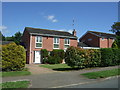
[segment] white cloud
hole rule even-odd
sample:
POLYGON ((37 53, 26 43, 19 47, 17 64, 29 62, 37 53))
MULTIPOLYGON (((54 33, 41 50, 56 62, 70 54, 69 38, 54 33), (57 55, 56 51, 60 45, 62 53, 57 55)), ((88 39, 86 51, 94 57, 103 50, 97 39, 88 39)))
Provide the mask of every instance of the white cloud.
POLYGON ((54 22, 58 22, 58 21, 55 17, 54 15, 48 15, 47 18, 49 21, 54 22))
POLYGON ((57 19, 53 19, 52 22, 58 22, 58 20, 57 19))
POLYGON ((2 25, 4 26, 0 26, 0 30, 2 33, 3 34, 10 32, 8 31, 6 26, 2 25))
POLYGON ((55 17, 56 16, 50 15, 46 18, 48 18, 48 20, 53 20, 55 17))
POLYGON ((72 34, 73 30, 68 30, 68 32, 72 34))
POLYGON ((64 31, 68 32, 72 34, 73 30, 72 29, 66 30, 68 29, 61 29, 58 31, 64 31))
POLYGON ((7 29, 7 27, 3 25, 4 26, 0 26, 0 31, 7 29))

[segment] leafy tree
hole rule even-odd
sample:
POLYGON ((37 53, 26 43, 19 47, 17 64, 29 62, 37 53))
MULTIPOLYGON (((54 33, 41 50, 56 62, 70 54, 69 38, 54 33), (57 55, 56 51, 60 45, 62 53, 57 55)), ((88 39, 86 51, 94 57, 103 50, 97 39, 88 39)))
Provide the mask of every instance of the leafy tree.
POLYGON ((116 39, 114 43, 113 44, 114 49, 116 47, 120 48, 120 22, 116 22, 110 27, 113 29, 109 30, 116 34, 116 39))
POLYGON ((113 28, 109 31, 111 31, 117 35, 120 36, 120 22, 116 22, 110 27, 113 28))
POLYGON ((20 32, 16 32, 14 35, 14 42, 19 45, 21 43, 22 33, 20 32))

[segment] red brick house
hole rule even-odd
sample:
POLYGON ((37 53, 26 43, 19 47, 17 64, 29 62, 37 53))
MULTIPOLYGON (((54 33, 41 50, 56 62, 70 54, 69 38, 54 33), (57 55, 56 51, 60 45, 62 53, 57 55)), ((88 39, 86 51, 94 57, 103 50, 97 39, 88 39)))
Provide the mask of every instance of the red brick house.
POLYGON ((105 48, 111 48, 113 41, 114 43, 115 38, 115 34, 104 33, 102 32, 91 31, 88 31, 79 39, 79 43, 81 44, 82 43, 82 45, 80 45, 78 46, 83 47, 85 46, 81 46, 83 45, 83 42, 86 46, 87 44, 87 47, 92 47, 105 48))
POLYGON ((26 53, 27 57, 26 57, 28 65, 29 64, 38 63, 42 63, 41 58, 41 54, 40 50, 43 49, 47 49, 48 51, 52 51, 54 49, 61 49, 65 50, 66 48, 70 46, 74 46, 77 47, 77 41, 76 32, 77 31, 73 30, 73 34, 72 34, 68 32, 62 31, 58 31, 52 30, 42 29, 36 28, 26 27, 24 30, 23 34, 22 41, 23 42, 26 49, 26 53))

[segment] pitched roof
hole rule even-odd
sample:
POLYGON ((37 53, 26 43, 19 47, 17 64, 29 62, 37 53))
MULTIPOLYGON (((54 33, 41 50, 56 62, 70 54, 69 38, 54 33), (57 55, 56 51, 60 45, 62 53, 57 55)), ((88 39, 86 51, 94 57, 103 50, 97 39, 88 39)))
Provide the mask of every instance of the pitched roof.
POLYGON ((106 33, 93 31, 88 31, 88 32, 100 37, 109 38, 115 38, 117 36, 114 34, 106 33))
POLYGON ((65 31, 61 31, 53 30, 44 29, 36 28, 26 27, 25 30, 27 30, 30 34, 34 34, 38 35, 39 34, 45 36, 56 36, 63 37, 61 36, 66 37, 73 38, 77 39, 77 37, 70 33, 65 31))

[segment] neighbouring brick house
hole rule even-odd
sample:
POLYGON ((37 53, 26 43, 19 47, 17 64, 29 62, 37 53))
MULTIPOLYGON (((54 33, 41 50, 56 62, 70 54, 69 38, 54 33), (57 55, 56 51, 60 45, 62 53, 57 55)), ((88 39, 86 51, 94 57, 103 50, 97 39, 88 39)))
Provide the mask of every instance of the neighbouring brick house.
POLYGON ((87 31, 79 40, 79 44, 81 45, 78 46, 83 47, 85 46, 79 46, 84 44, 81 44, 82 43, 86 44, 88 47, 92 47, 105 48, 111 48, 112 44, 114 41, 116 36, 115 35, 115 34, 104 33, 102 32, 91 31, 87 31))
POLYGON ((58 31, 52 30, 42 29, 36 28, 26 27, 23 33, 22 42, 23 42, 26 49, 26 55, 27 55, 26 59, 28 64, 38 63, 42 63, 41 58, 41 54, 40 50, 43 49, 47 49, 48 51, 52 51, 54 49, 61 49, 65 50, 68 48, 66 47, 73 46, 77 47, 77 41, 76 32, 74 29, 72 34, 68 32, 62 31, 58 31))

